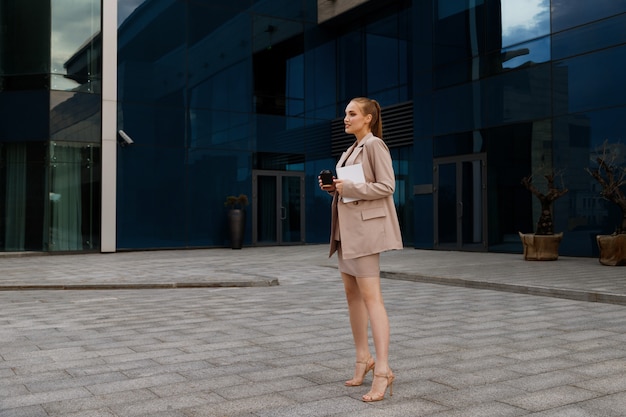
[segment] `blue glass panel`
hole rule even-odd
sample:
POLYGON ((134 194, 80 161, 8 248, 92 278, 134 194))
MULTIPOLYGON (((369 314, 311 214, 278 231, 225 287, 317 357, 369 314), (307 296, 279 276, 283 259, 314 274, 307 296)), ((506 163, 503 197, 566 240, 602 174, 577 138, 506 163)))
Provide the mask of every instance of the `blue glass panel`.
POLYGON ((489 220, 489 240, 490 250, 514 252, 522 250, 518 231, 529 232, 534 230, 532 202, 533 198, 532 194, 522 186, 520 179, 530 174, 532 160, 531 149, 542 146, 547 139, 544 131, 549 132, 544 122, 535 123, 529 122, 507 125, 483 130, 481 134, 486 142, 486 148, 489 152, 487 173, 490 200, 488 210, 489 220))
POLYGON ((118 206, 123 210, 118 210, 117 225, 117 247, 126 249, 182 247, 186 245, 186 217, 187 211, 185 189, 185 152, 183 148, 148 147, 138 145, 138 140, 134 146, 122 148, 118 154, 118 173, 117 190, 118 206))
POLYGON ((67 75, 63 77, 54 77, 50 88, 60 90, 70 90, 79 88, 84 92, 100 92, 101 57, 102 43, 100 32, 101 12, 100 14, 101 0, 55 0, 50 2, 51 14, 51 43, 50 47, 51 63, 51 74, 67 75))
POLYGON ((46 178, 48 170, 47 157, 47 142, 22 142, 0 143, 0 202, 0 251, 26 251, 30 250, 39 251, 43 250, 45 209, 46 199, 46 178))
POLYGON ((242 112, 251 111, 252 81, 249 75, 251 71, 251 60, 246 60, 231 66, 228 69, 209 75, 199 80, 190 87, 190 106, 197 108, 207 108, 213 110, 226 110, 242 112))
POLYGON ((351 33, 338 39, 338 46, 337 57, 338 55, 337 75, 339 82, 338 89, 339 87, 337 101, 341 103, 343 102, 347 103, 350 99, 363 95, 364 87, 364 72, 359 64, 363 61, 363 47, 362 38, 360 33, 351 33))
POLYGON ((473 132, 463 132, 461 133, 438 137, 434 139, 433 156, 437 158, 456 155, 464 155, 484 151, 482 143, 478 146, 475 143, 473 132))
MULTIPOLYGON (((0 26, 2 30, 0 38, 0 75, 29 75, 38 74, 42 76, 50 73, 51 0, 33 0, 29 1, 17 0, 3 0, 0 4, 0 26)), ((33 87, 20 88, 28 89, 33 87)))
POLYGON ((485 87, 482 95, 483 109, 482 113, 485 117, 485 126, 491 126, 518 121, 530 120, 549 117, 551 112, 550 80, 551 82, 550 65, 546 64, 508 72, 495 77, 488 78, 484 82, 485 87))
MULTIPOLYGON (((435 88, 439 89, 471 81, 472 79, 473 62, 479 62, 477 57, 473 59, 460 61, 444 65, 435 69, 433 75, 433 79, 435 88)), ((474 77, 478 76, 477 72, 474 77)))
MULTIPOLYGON (((476 109, 477 113, 480 109, 475 105, 475 101, 480 101, 481 93, 476 84, 467 84, 442 90, 436 91, 433 98, 433 112, 434 116, 433 127, 433 134, 440 135, 455 131, 472 130, 476 124, 476 114, 473 113, 472 109, 476 109)), ((477 121, 480 122, 480 116, 477 121)))
POLYGON ((252 83, 249 75, 251 71, 251 60, 246 60, 231 66, 227 71, 222 70, 212 75, 207 74, 205 79, 190 88, 189 95, 190 99, 189 120, 189 146, 198 147, 215 146, 226 149, 249 149, 251 142, 251 135, 253 118, 250 112, 252 108, 252 83))
MULTIPOLYGON (((234 195, 247 194, 251 203, 251 169, 252 165, 250 153, 237 151, 220 151, 204 149, 195 149, 188 152, 188 187, 186 191, 187 213, 186 226, 189 232, 188 242, 190 246, 224 246, 228 245, 227 211, 223 203, 228 195, 234 195)), ((244 242, 250 242, 251 223, 249 205, 247 211, 246 232, 244 242)))
POLYGON ((413 194, 413 176, 414 164, 412 164, 413 146, 406 146, 404 147, 394 148, 390 149, 396 180, 396 188, 394 194, 394 199, 401 227, 403 241, 405 245, 410 245, 414 243, 414 219, 413 215, 414 211, 413 194))
POLYGON ((468 19, 464 13, 459 15, 454 15, 443 20, 436 22, 433 38, 433 42, 436 46, 433 50, 433 64, 437 66, 465 59, 472 56, 472 49, 467 45, 469 29, 467 21, 468 19))
POLYGON ((286 115, 291 116, 303 116, 304 105, 303 104, 305 96, 304 95, 304 55, 302 54, 287 60, 286 65, 286 96, 287 100, 286 107, 286 115))
POLYGON ((396 86, 399 82, 398 78, 399 48, 399 44, 397 39, 368 33, 366 42, 367 58, 367 91, 370 96, 374 92, 387 89, 396 86))
POLYGON ((501 0, 501 16, 502 38, 502 46, 505 47, 549 34, 550 32, 550 2, 547 0, 525 1, 515 0, 501 0))
MULTIPOLYGON (((567 174, 566 181, 569 192, 563 198, 566 209, 566 220, 561 229, 566 231, 567 239, 563 240, 561 250, 571 256, 582 256, 597 255, 596 235, 613 233, 621 218, 621 214, 616 206, 601 198, 599 185, 584 169, 593 166, 596 155, 601 151, 605 141, 622 155, 626 155, 626 141, 623 136, 626 131, 626 106, 609 109, 563 116, 554 119, 553 133, 555 166, 559 167, 567 174)), ((621 166, 626 166, 626 159, 622 156, 621 166)))
POLYGON ((480 58, 480 74, 484 77, 497 74, 518 68, 530 67, 541 63, 550 62, 550 37, 546 36, 532 41, 504 48, 480 58))
POLYGON ((469 2, 468 0, 437 0, 436 4, 437 12, 437 18, 440 20, 453 15, 461 14, 465 12, 472 7, 477 7, 483 5, 483 0, 478 0, 469 2), (472 4, 470 7, 470 3, 472 4))
POLYGON ((377 100, 383 107, 401 102, 407 100, 407 92, 406 85, 402 87, 388 89, 383 91, 371 92, 368 93, 368 96, 373 98, 377 100))
POLYGON ((561 0, 552 0, 551 8, 552 10, 552 31, 557 32, 569 28, 587 23, 592 21, 626 12, 626 0, 605 0, 583 1, 561 0))
POLYGON ((553 59, 560 59, 600 49, 625 43, 626 41, 626 14, 615 17, 553 35, 552 46, 553 59))
MULTIPOLYGON (((255 53, 264 50, 270 50, 285 41, 291 40, 304 32, 304 24, 300 19, 292 20, 284 20, 276 17, 282 13, 275 13, 271 15, 259 14, 251 14, 252 20, 252 29, 253 33, 252 48, 255 53)), ((302 2, 276 2, 273 6, 281 7, 286 5, 299 7, 302 2)), ((284 10, 290 9, 290 7, 285 7, 284 10)))
POLYGON ((334 173, 336 162, 334 158, 326 158, 317 160, 307 161, 306 166, 305 192, 306 196, 305 201, 306 238, 307 242, 314 243, 325 243, 330 241, 331 207, 332 196, 319 188, 317 177, 322 169, 331 169, 334 173))
POLYGON ((185 111, 182 106, 176 107, 152 105, 146 105, 124 102, 118 104, 120 117, 118 121, 119 127, 132 137, 137 147, 146 146, 155 146, 178 147, 182 148, 185 144, 185 111))
POLYGON ((98 95, 83 93, 53 91, 50 95, 50 101, 51 105, 50 114, 50 131, 51 139, 56 140, 63 140, 75 142, 85 142, 100 143, 101 139, 101 97, 98 95))
POLYGON ((212 42, 213 46, 231 54, 236 53, 240 47, 249 47, 249 16, 244 12, 250 8, 252 2, 248 0, 230 0, 225 2, 209 1, 188 1, 188 41, 189 45, 204 44, 204 50, 207 44, 212 42), (216 43, 216 34, 219 39, 216 43), (246 36, 241 36, 243 31, 246 36), (224 36, 218 36, 222 32, 224 36), (229 36, 225 36, 228 31, 229 36))
POLYGON ((304 20, 312 21, 317 16, 305 16, 305 1, 267 1, 254 2, 254 5, 251 9, 252 12, 261 15, 265 15, 301 21, 304 20))
POLYGON ((260 115, 256 115, 257 137, 257 150, 267 152, 299 154, 304 154, 308 144, 308 131, 306 127, 302 125, 302 119, 298 118, 290 118, 282 116, 260 115))
MULTIPOLYGON (((335 102, 337 94, 336 55, 336 46, 335 42, 329 42, 305 52, 306 58, 305 81, 306 96, 305 105, 308 112, 312 110, 318 110, 325 107, 331 107, 330 118, 336 117, 335 106, 335 102)), ((308 117, 319 117, 319 115, 307 113, 308 117)))
MULTIPOLYGON (((433 116, 434 112, 432 94, 426 94, 424 95, 418 96, 413 100, 414 112, 414 122, 413 120, 414 136, 416 139, 423 138, 430 138, 433 134, 433 129, 434 125, 433 122, 434 118, 433 116)), ((430 149, 430 154, 432 154, 432 149, 430 149)))
POLYGON ((470 2, 463 0, 439 0, 437 15, 439 20, 435 20, 433 31, 433 49, 434 65, 437 66, 453 62, 461 61, 478 55, 485 49, 487 33, 486 26, 486 10, 482 1, 470 2))
POLYGON ((42 141, 49 139, 49 117, 50 95, 47 91, 23 91, 15 92, 11 91, 0 94, 0 141, 5 141, 9 139, 12 141, 42 141))
POLYGON ((189 111, 189 129, 188 133, 189 137, 188 146, 192 148, 200 148, 213 147, 219 149, 232 149, 249 150, 253 143, 253 139, 250 134, 253 124, 254 118, 252 114, 233 111, 220 111, 205 109, 191 108, 189 111))
MULTIPOLYGON (((626 107, 623 106, 609 109, 562 116, 554 119, 554 125, 553 129, 555 153, 555 165, 585 167, 589 164, 592 159, 590 153, 595 149, 601 147, 604 141, 626 143, 625 133, 626 129, 626 107), (569 149, 582 150, 582 154, 578 157, 574 154, 568 152, 569 149)), ((588 173, 584 173, 586 182, 588 173)), ((582 172, 576 172, 577 177, 582 172)))
POLYGON ((533 41, 502 49, 502 68, 509 69, 540 63, 548 62, 550 59, 550 37, 544 37, 533 41))
POLYGON ((600 108, 624 105, 626 101, 626 82, 615 82, 623 79, 626 65, 626 46, 621 46, 557 62, 553 66, 554 82, 554 108, 555 114, 560 114, 584 111, 600 108))
POLYGON ((443 245, 457 242, 457 226, 458 224, 456 220, 458 216, 457 211, 457 186, 456 163, 438 164, 438 187, 436 191, 438 217, 438 244, 443 245))
POLYGON ((398 103, 398 87, 403 86, 406 91, 406 66, 408 50, 406 19, 402 19, 396 14, 387 17, 367 26, 366 43, 365 47, 366 51, 367 95, 377 98, 384 103, 381 93, 388 91, 386 95, 390 99, 389 103, 398 103))
POLYGON ((185 19, 187 14, 185 2, 172 2, 165 8, 161 2, 145 2, 142 6, 136 9, 122 24, 118 30, 118 86, 119 92, 118 99, 122 100, 143 101, 157 101, 170 95, 174 91, 183 89, 187 83, 186 68, 187 56, 185 47, 186 43, 185 19))

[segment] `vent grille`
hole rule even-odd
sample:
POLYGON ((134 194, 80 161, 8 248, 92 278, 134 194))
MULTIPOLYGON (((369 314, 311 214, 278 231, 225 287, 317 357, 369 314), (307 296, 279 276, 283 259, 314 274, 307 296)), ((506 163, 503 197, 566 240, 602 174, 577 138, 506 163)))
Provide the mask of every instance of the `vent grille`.
MULTIPOLYGON (((413 102, 406 102, 395 105, 386 107, 381 109, 383 121, 383 137, 388 147, 392 148, 404 146, 409 146, 413 144, 413 102)), ((337 157, 351 145, 355 141, 354 136, 345 133, 344 128, 343 118, 338 118, 331 121, 331 132, 332 138, 331 151, 333 156, 337 157)))

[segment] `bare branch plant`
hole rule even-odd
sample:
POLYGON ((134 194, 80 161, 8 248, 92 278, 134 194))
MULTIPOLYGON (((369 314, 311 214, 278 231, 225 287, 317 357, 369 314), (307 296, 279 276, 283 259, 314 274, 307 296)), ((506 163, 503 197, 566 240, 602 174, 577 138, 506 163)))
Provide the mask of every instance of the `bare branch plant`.
POLYGON ((555 186, 555 180, 556 174, 553 172, 543 176, 547 181, 547 191, 545 194, 538 190, 533 183, 533 176, 524 177, 521 182, 531 193, 537 197, 541 205, 541 214, 537 223, 535 234, 538 235, 552 235, 554 234, 552 206, 554 202, 568 192, 568 189, 564 187, 560 189, 555 186))
POLYGON ((623 189, 626 185, 626 168, 623 161, 626 157, 622 152, 626 147, 615 144, 611 146, 606 140, 601 147, 601 151, 596 158, 597 168, 586 168, 587 172, 600 184, 601 188, 600 195, 605 199, 617 205, 621 210, 622 216, 620 224, 616 228, 614 234, 626 234, 626 196, 623 189))

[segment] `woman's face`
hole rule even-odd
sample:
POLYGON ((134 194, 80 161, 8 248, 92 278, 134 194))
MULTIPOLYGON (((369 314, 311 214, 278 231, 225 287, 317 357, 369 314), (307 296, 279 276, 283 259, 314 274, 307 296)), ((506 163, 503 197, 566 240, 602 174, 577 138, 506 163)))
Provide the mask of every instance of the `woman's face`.
POLYGON ((346 133, 356 135, 358 139, 364 136, 371 131, 370 124, 372 120, 372 114, 364 115, 360 106, 352 100, 347 106, 345 110, 344 125, 346 133))

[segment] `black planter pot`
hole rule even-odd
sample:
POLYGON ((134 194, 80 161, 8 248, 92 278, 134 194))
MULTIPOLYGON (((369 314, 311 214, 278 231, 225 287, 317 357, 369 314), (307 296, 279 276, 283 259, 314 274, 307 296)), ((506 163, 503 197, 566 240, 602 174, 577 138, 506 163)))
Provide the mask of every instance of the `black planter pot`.
POLYGON ((231 249, 241 249, 242 247, 245 230, 245 219, 246 221, 245 212, 243 209, 230 209, 228 212, 229 229, 230 235, 231 249))

